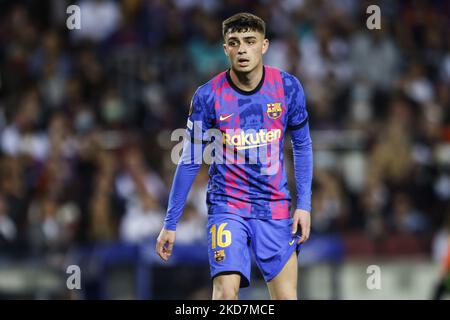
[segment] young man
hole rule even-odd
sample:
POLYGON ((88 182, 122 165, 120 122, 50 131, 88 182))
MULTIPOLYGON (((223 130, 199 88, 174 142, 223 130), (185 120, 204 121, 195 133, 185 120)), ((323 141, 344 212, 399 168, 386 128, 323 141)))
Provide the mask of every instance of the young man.
POLYGON ((303 89, 297 78, 278 69, 263 65, 262 57, 268 49, 269 42, 265 37, 265 22, 258 17, 247 13, 239 13, 223 21, 224 50, 229 59, 231 67, 197 89, 192 99, 186 132, 192 141, 184 145, 182 159, 177 167, 171 191, 165 224, 158 238, 156 248, 158 254, 166 262, 170 257, 175 239, 176 224, 181 214, 190 188, 200 167, 199 163, 192 163, 194 145, 200 143, 205 151, 205 135, 198 135, 212 128, 220 130, 222 137, 220 143, 226 154, 235 160, 211 164, 209 172, 210 177, 207 194, 209 258, 213 287, 213 299, 237 299, 239 287, 249 286, 252 252, 267 284, 272 299, 297 299, 297 256, 300 244, 308 239, 310 230, 312 163, 312 149, 303 89), (290 199, 284 166, 283 151, 283 142, 286 131, 290 132, 293 146, 294 166, 297 194, 297 207, 291 219, 290 215, 290 199), (275 163, 267 163, 263 157, 251 161, 251 153, 261 148, 275 163), (243 161, 239 162, 233 158, 236 154, 243 161), (296 234, 300 224, 301 235, 296 234))

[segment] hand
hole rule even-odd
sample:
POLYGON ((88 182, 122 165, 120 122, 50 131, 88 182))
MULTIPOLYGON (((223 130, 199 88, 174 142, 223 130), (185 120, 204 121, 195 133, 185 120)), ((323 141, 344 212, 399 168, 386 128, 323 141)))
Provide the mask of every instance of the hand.
POLYGON ((175 231, 167 230, 163 228, 160 233, 157 239, 156 247, 156 251, 159 256, 165 261, 169 261, 168 260, 172 252, 173 245, 175 241, 176 236, 176 232, 175 231))
POLYGON ((308 240, 310 234, 310 230, 311 222, 310 213, 307 211, 299 209, 296 209, 294 213, 293 219, 292 232, 293 236, 297 231, 298 225, 300 225, 301 229, 301 237, 298 242, 297 244, 300 244, 308 240))

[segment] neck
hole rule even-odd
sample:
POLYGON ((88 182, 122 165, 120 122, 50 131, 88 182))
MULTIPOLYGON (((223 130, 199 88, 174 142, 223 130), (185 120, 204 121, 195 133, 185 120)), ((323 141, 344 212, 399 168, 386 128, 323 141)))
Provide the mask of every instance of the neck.
POLYGON ((234 84, 240 89, 244 91, 251 91, 255 89, 261 81, 263 72, 263 65, 261 64, 256 67, 256 68, 249 72, 239 72, 231 68, 230 72, 230 76, 234 84))

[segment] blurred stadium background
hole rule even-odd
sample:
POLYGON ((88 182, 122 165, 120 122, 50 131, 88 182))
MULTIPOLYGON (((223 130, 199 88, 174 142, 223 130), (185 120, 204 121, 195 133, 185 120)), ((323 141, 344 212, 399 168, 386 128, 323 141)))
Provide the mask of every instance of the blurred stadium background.
MULTIPOLYGON (((175 164, 170 160, 172 130, 184 127, 190 99, 195 89, 228 66, 222 49, 221 20, 239 11, 249 11, 265 19, 271 44, 264 63, 282 68, 299 77, 305 88, 315 154, 312 225, 313 232, 299 259, 299 291, 301 299, 431 299, 439 295, 445 299, 445 280, 449 270, 450 198, 450 2, 445 0, 377 1, 337 0, 223 0, 87 0, 75 2, 60 0, 0 1, 0 299, 208 299, 211 293, 206 251, 205 167, 197 177, 177 233, 177 242, 171 263, 164 265, 154 256, 154 241, 162 225, 175 164), (382 30, 366 29, 367 6, 374 4, 381 6, 382 30), (72 3, 81 7, 81 30, 68 30, 66 8, 72 3), (78 265, 81 269, 81 290, 67 290, 67 266, 78 265), (381 267, 381 290, 369 290, 366 285, 368 265, 381 267)), ((242 291, 241 299, 268 299, 265 285, 255 268, 251 288, 242 291)))

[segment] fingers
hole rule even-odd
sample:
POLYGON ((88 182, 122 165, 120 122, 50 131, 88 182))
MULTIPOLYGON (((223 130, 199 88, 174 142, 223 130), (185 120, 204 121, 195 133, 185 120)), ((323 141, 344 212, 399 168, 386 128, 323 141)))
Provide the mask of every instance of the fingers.
POLYGON ((159 256, 165 261, 168 261, 169 257, 171 256, 174 242, 169 238, 163 236, 159 236, 156 243, 156 251, 159 256))
POLYGON ((165 252, 166 260, 166 262, 169 258, 172 252, 173 246, 173 242, 169 241, 167 241, 167 247, 163 247, 164 252, 165 252))
POLYGON ((294 215, 293 218, 293 222, 291 231, 292 235, 295 235, 297 231, 299 219, 299 216, 298 215, 294 215))
POLYGON ((308 240, 310 232, 310 226, 308 222, 306 221, 300 221, 301 229, 302 233, 300 238, 298 242, 298 244, 300 244, 308 240))
POLYGON ((300 244, 304 242, 305 240, 306 242, 306 238, 304 233, 302 231, 302 234, 300 238, 297 243, 300 244))
POLYGON ((311 226, 310 225, 309 223, 305 229, 306 229, 306 236, 305 241, 309 239, 311 226))
POLYGON ((156 251, 159 256, 164 260, 167 261, 166 257, 164 253, 164 241, 160 238, 158 238, 156 244, 156 251))

